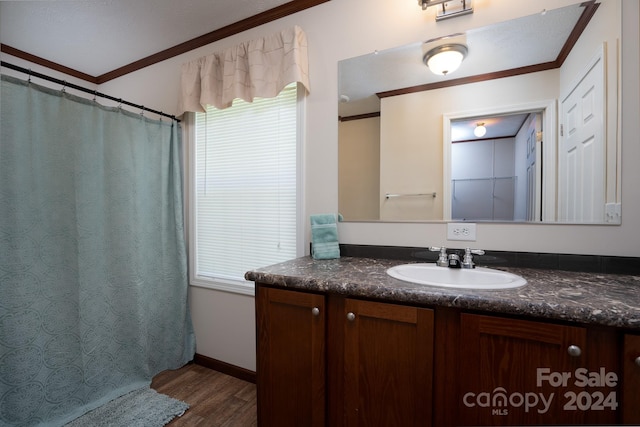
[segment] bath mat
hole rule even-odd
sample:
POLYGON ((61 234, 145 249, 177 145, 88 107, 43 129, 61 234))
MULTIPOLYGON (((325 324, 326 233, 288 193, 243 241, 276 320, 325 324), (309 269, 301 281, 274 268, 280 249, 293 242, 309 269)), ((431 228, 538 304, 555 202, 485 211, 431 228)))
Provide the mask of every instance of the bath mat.
POLYGON ((188 404, 159 393, 149 388, 142 388, 124 395, 88 412, 65 426, 66 427, 160 427, 165 425, 177 416, 181 415, 189 408, 188 404))

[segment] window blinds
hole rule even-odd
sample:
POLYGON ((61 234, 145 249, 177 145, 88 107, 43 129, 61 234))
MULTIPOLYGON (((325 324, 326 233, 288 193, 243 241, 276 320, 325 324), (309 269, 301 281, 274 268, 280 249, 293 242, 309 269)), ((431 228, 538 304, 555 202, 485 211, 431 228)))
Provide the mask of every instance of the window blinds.
POLYGON ((236 100, 231 108, 219 110, 209 106, 206 113, 196 113, 195 186, 195 274, 200 279, 206 278, 244 281, 244 273, 249 270, 295 258, 296 254, 297 112, 297 85, 293 83, 285 88, 277 97, 257 99, 252 103, 236 100))

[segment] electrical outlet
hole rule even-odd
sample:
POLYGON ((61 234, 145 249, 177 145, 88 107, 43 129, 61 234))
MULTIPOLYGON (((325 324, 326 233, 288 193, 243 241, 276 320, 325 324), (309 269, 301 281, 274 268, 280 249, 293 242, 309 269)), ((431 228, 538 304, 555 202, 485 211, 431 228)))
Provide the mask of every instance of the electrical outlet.
POLYGON ((605 206, 605 222, 612 224, 621 224, 621 203, 607 203, 605 206))
POLYGON ((470 241, 476 241, 476 223, 448 223, 447 226, 447 240, 470 241))

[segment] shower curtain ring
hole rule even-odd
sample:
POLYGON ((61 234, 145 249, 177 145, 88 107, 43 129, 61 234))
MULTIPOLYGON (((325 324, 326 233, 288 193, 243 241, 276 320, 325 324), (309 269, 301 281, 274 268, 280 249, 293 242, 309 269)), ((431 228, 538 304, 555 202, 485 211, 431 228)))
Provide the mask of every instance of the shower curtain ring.
POLYGON ((31 81, 31 72, 32 72, 30 68, 28 70, 28 82, 30 85, 31 81))
POLYGON ((117 108, 120 109, 122 108, 122 100, 121 98, 117 101, 119 102, 117 108))
POLYGON ((63 82, 63 86, 61 92, 64 93, 66 92, 66 87, 67 83, 65 79, 63 82))
POLYGON ((140 116, 142 117, 144 116, 144 112, 145 110, 144 106, 141 106, 140 116))
POLYGON ((93 102, 97 102, 97 90, 94 90, 94 93, 93 102))

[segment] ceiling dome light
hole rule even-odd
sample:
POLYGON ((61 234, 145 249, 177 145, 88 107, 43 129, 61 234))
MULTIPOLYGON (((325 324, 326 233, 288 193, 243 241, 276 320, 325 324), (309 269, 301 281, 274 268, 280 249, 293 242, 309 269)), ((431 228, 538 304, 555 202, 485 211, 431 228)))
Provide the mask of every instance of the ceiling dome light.
POLYGON ((423 57, 423 61, 434 74, 445 76, 459 68, 468 51, 467 46, 460 44, 446 44, 444 45, 438 46, 428 51, 423 57))
POLYGON ((486 133, 486 126, 485 128, 484 123, 477 123, 476 127, 474 130, 474 135, 479 138, 484 136, 486 133))

